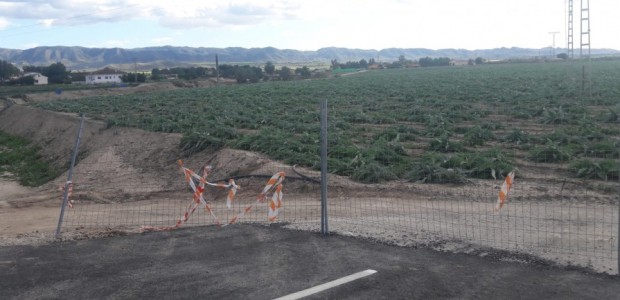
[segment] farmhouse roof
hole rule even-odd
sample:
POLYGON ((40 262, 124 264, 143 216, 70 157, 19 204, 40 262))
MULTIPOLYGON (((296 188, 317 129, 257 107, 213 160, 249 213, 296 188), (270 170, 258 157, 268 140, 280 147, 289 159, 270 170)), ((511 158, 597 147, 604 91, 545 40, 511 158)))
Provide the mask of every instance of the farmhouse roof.
POLYGON ((24 77, 34 76, 47 77, 41 74, 42 73, 34 72, 31 72, 23 74, 23 78, 24 77))

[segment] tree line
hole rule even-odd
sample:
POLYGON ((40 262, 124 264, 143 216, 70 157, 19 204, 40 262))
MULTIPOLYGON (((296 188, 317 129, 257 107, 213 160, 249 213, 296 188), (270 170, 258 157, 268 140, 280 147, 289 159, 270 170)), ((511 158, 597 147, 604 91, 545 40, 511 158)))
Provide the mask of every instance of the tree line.
MULTIPOLYGON (((150 79, 156 81, 172 77, 181 79, 190 80, 205 78, 219 77, 233 79, 240 83, 251 83, 275 80, 285 81, 297 78, 303 79, 312 78, 313 72, 306 66, 293 69, 284 65, 278 69, 273 62, 268 61, 262 68, 260 66, 221 64, 217 69, 213 67, 178 67, 161 69, 155 68, 151 70, 150 79)), ((383 68, 399 68, 415 66, 428 67, 448 66, 452 65, 452 60, 447 57, 432 58, 427 56, 417 60, 410 60, 401 54, 398 59, 390 63, 379 63, 373 58, 356 61, 339 62, 335 59, 331 60, 330 69, 366 69, 372 66, 383 68)), ((47 66, 23 66, 23 73, 36 72, 48 77, 48 82, 53 84, 70 83, 74 81, 85 81, 84 75, 77 73, 72 74, 62 63, 58 62, 47 66)), ((28 77, 15 78, 21 74, 21 70, 5 60, 0 60, 0 83, 19 84, 34 84, 34 78, 28 77)), ((120 78, 124 82, 144 82, 149 79, 145 73, 126 73, 120 78)), ((482 64, 487 61, 479 57, 475 59, 469 59, 468 64, 473 65, 482 64)))
POLYGON ((239 83, 255 83, 261 81, 280 80, 285 81, 290 80, 298 76, 301 78, 310 78, 313 72, 306 66, 294 69, 284 66, 279 69, 275 66, 273 62, 267 62, 262 69, 260 66, 220 64, 217 69, 212 67, 179 67, 163 69, 155 68, 151 70, 151 80, 161 80, 171 77, 176 77, 181 79, 190 80, 201 78, 212 78, 218 76, 222 78, 234 79, 239 83))
MULTIPOLYGON (((48 66, 23 66, 23 73, 39 73, 47 77, 48 77, 48 82, 57 84, 62 83, 70 83, 69 74, 70 73, 62 63, 58 62, 59 63, 54 63, 48 66)), ((26 76, 17 78, 22 72, 19 68, 8 62, 0 59, 0 83, 19 84, 34 84, 34 78, 30 76, 26 76)))

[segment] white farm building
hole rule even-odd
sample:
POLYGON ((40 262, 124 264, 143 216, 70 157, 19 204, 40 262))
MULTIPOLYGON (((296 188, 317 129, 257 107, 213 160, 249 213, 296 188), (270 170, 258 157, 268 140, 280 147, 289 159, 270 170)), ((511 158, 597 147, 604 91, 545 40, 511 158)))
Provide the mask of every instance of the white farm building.
POLYGON ((27 73, 22 76, 25 77, 33 77, 34 81, 34 85, 47 85, 48 83, 48 77, 43 75, 39 73, 31 72, 33 73, 27 73))
POLYGON ((106 69, 99 70, 85 75, 85 84, 98 84, 117 83, 122 83, 121 77, 126 73, 108 68, 104 68, 106 69))

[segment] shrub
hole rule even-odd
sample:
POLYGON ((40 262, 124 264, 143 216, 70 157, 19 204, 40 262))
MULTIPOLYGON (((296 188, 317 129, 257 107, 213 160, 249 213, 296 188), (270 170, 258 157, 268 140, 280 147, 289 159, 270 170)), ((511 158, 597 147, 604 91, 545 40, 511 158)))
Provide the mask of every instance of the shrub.
POLYGON ((588 148, 585 155, 590 157, 609 158, 617 158, 620 154, 620 145, 618 142, 614 142, 609 140, 605 140, 607 141, 602 141, 595 144, 588 148))
POLYGON ((449 119, 439 113, 438 115, 432 115, 427 119, 426 124, 426 128, 425 135, 431 137, 450 136, 453 130, 453 124, 449 119))
POLYGON ((433 152, 428 152, 419 159, 414 162, 413 163, 407 177, 411 181, 426 183, 466 183, 466 178, 458 169, 446 168, 441 165, 446 161, 445 157, 433 152))
POLYGON ((558 108, 554 108, 544 109, 541 120, 541 123, 546 124, 565 124, 569 123, 570 119, 570 118, 563 110, 561 106, 558 108))
POLYGON ((386 167, 381 165, 374 161, 369 161, 371 162, 366 162, 360 165, 358 168, 354 169, 351 178, 363 183, 378 183, 386 181, 393 180, 397 179, 398 177, 386 167))
POLYGON ((536 162, 540 162, 553 163, 562 162, 566 161, 570 159, 570 154, 565 150, 554 143, 548 143, 545 145, 536 147, 530 151, 529 156, 530 160, 536 162))
POLYGON ((608 113, 602 117, 603 121, 603 122, 610 123, 616 123, 620 122, 619 111, 620 113, 620 107, 617 105, 614 109, 610 108, 608 113))
POLYGON ((470 146, 478 146, 483 145, 487 141, 494 139, 494 135, 491 130, 482 128, 481 126, 475 126, 468 130, 464 135, 463 141, 465 145, 470 146))
POLYGON ((616 161, 609 159, 598 161, 588 160, 586 159, 577 161, 571 164, 569 168, 574 173, 576 177, 587 179, 591 179, 612 180, 618 179, 620 167, 616 161))
POLYGON ((502 141, 507 142, 513 143, 518 145, 528 143, 530 140, 530 136, 528 133, 521 130, 514 128, 509 134, 502 138, 502 141))
POLYGON ((499 149, 495 148, 481 152, 473 153, 459 153, 449 158, 442 166, 448 168, 459 169, 464 174, 471 177, 485 179, 495 179, 499 177, 503 174, 507 174, 514 169, 515 165, 514 159, 499 149))
POLYGON ((447 135, 444 135, 438 138, 434 138, 430 143, 428 149, 432 151, 443 152, 445 153, 450 152, 457 152, 464 151, 464 148, 462 144, 457 142, 452 142, 447 135))

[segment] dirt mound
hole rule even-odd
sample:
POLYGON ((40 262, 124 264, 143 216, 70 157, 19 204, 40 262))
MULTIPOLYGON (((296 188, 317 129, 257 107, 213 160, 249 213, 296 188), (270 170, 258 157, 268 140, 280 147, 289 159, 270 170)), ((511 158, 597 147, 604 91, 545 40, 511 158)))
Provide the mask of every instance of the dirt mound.
MULTIPOLYGON (((140 195, 183 190, 185 186, 178 164, 178 159, 183 159, 185 166, 199 173, 205 165, 211 165, 213 170, 207 180, 218 181, 238 176, 255 179, 256 185, 264 184, 268 177, 280 171, 286 172, 289 176, 299 178, 290 166, 272 161, 265 156, 252 152, 230 149, 223 149, 216 151, 207 150, 185 158, 178 147, 182 136, 178 134, 147 132, 143 130, 131 128, 107 128, 103 122, 87 119, 84 124, 77 163, 73 174, 74 182, 79 182, 82 192, 87 190, 90 194, 81 196, 105 202, 110 201, 114 202, 140 195)), ((57 113, 20 105, 14 105, 0 114, 0 130, 8 133, 26 138, 41 147, 41 153, 46 159, 56 162, 56 168, 66 168, 70 161, 79 125, 79 119, 76 115, 57 113)), ((67 177, 65 173, 52 182, 36 189, 56 196, 58 187, 64 183, 67 177)), ((309 170, 301 170, 317 179, 319 173, 309 170)))

